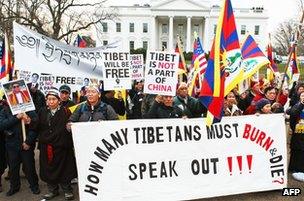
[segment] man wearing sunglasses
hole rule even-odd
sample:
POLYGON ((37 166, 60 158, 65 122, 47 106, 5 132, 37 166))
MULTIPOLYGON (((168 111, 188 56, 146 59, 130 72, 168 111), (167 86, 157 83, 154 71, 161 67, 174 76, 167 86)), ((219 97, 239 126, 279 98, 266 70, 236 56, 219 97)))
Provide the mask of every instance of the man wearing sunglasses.
POLYGON ((30 98, 29 94, 27 90, 22 90, 19 84, 20 83, 13 83, 12 86, 12 93, 8 95, 9 97, 10 104, 13 106, 20 104, 26 103, 30 102, 30 98))

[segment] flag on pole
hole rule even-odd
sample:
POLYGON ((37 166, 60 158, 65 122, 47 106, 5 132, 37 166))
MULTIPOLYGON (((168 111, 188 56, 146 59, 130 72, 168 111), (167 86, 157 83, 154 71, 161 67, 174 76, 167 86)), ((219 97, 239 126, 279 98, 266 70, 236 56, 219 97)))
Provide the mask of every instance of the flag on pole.
POLYGON ((196 90, 200 91, 201 87, 201 83, 203 79, 205 71, 206 71, 207 63, 207 62, 200 38, 198 37, 196 33, 195 34, 195 39, 193 47, 193 50, 192 63, 193 66, 191 70, 192 75, 190 80, 189 78, 190 85, 189 83, 189 89, 188 93, 190 96, 194 96, 196 94, 196 90))
POLYGON ((180 47, 178 42, 177 42, 175 50, 176 53, 179 53, 179 62, 178 71, 178 75, 184 74, 187 75, 187 70, 185 60, 183 56, 182 48, 180 47))
POLYGON ((85 41, 82 37, 82 35, 81 37, 78 33, 77 36, 77 37, 75 41, 74 42, 74 46, 80 47, 81 48, 85 48, 87 45, 85 41))
POLYGON ((2 44, 0 52, 1 62, 0 79, 2 81, 8 81, 12 75, 13 73, 13 68, 11 56, 8 40, 6 33, 3 40, 2 39, 2 44))
POLYGON ((270 61, 268 59, 261 50, 253 38, 250 34, 248 34, 241 48, 242 56, 243 60, 242 65, 243 71, 244 69, 244 74, 243 79, 246 79, 250 77, 254 74, 262 67, 270 63, 270 61))
POLYGON ((206 70, 202 84, 202 88, 200 94, 200 100, 204 106, 208 109, 206 125, 210 125, 216 121, 220 121, 222 116, 224 99, 225 89, 226 82, 228 85, 228 89, 232 88, 236 85, 233 85, 239 77, 240 71, 241 54, 240 49, 234 18, 232 6, 230 0, 224 0, 217 26, 216 32, 206 70), (229 74, 227 75, 232 77, 225 82, 226 70, 229 74))
POLYGON ((269 35, 269 44, 267 46, 267 55, 268 59, 270 62, 268 66, 271 70, 274 73, 279 72, 278 69, 278 68, 275 62, 274 61, 273 56, 273 52, 271 42, 270 33, 269 35))
POLYGON ((300 73, 299 69, 299 65, 297 61, 297 59, 296 48, 292 48, 291 59, 289 65, 287 69, 286 75, 289 87, 290 86, 292 86, 293 82, 298 81, 300 73))

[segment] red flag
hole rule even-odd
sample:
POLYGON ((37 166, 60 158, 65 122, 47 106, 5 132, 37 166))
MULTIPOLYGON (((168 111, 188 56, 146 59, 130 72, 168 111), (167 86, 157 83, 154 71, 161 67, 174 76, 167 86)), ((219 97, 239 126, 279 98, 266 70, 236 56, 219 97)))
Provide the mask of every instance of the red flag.
POLYGON ((13 69, 11 55, 7 37, 5 33, 5 36, 3 40, 1 50, 0 52, 1 62, 0 79, 5 79, 3 78, 9 79, 9 77, 11 77, 13 73, 13 69))

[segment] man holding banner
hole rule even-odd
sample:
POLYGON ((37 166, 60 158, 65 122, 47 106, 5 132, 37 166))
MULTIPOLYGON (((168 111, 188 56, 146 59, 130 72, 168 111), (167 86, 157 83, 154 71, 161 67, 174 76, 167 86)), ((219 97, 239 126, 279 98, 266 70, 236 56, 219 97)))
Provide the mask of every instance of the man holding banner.
POLYGON ((38 182, 38 177, 36 173, 34 154, 35 145, 37 134, 33 129, 34 123, 37 119, 36 113, 32 111, 25 113, 20 113, 16 115, 13 115, 8 105, 5 105, 0 114, 0 130, 4 132, 6 140, 6 145, 8 160, 9 170, 10 188, 6 195, 7 196, 11 196, 19 191, 21 186, 19 173, 20 169, 20 164, 23 164, 24 171, 29 184, 30 184, 30 188, 33 194, 39 194, 40 192, 38 182), (22 139, 21 121, 24 121, 26 125, 26 132, 27 134, 26 139, 22 139))

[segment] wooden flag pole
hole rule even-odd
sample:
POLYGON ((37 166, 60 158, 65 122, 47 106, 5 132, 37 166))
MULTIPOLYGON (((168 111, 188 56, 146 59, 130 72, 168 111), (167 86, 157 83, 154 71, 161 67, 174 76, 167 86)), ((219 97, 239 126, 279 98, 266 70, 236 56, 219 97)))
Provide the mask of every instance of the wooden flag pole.
POLYGON ((22 130, 23 142, 27 141, 26 140, 26 135, 25 122, 23 118, 21 120, 22 130))
POLYGON ((292 53, 296 47, 297 45, 297 40, 298 40, 304 19, 304 9, 302 15, 297 31, 296 32, 296 36, 295 41, 292 45, 290 49, 290 50, 287 62, 285 67, 284 72, 283 78, 281 84, 279 88, 278 94, 276 96, 276 102, 278 102, 279 98, 280 93, 281 94, 284 82, 284 81, 287 71, 289 65, 291 60, 292 53))

